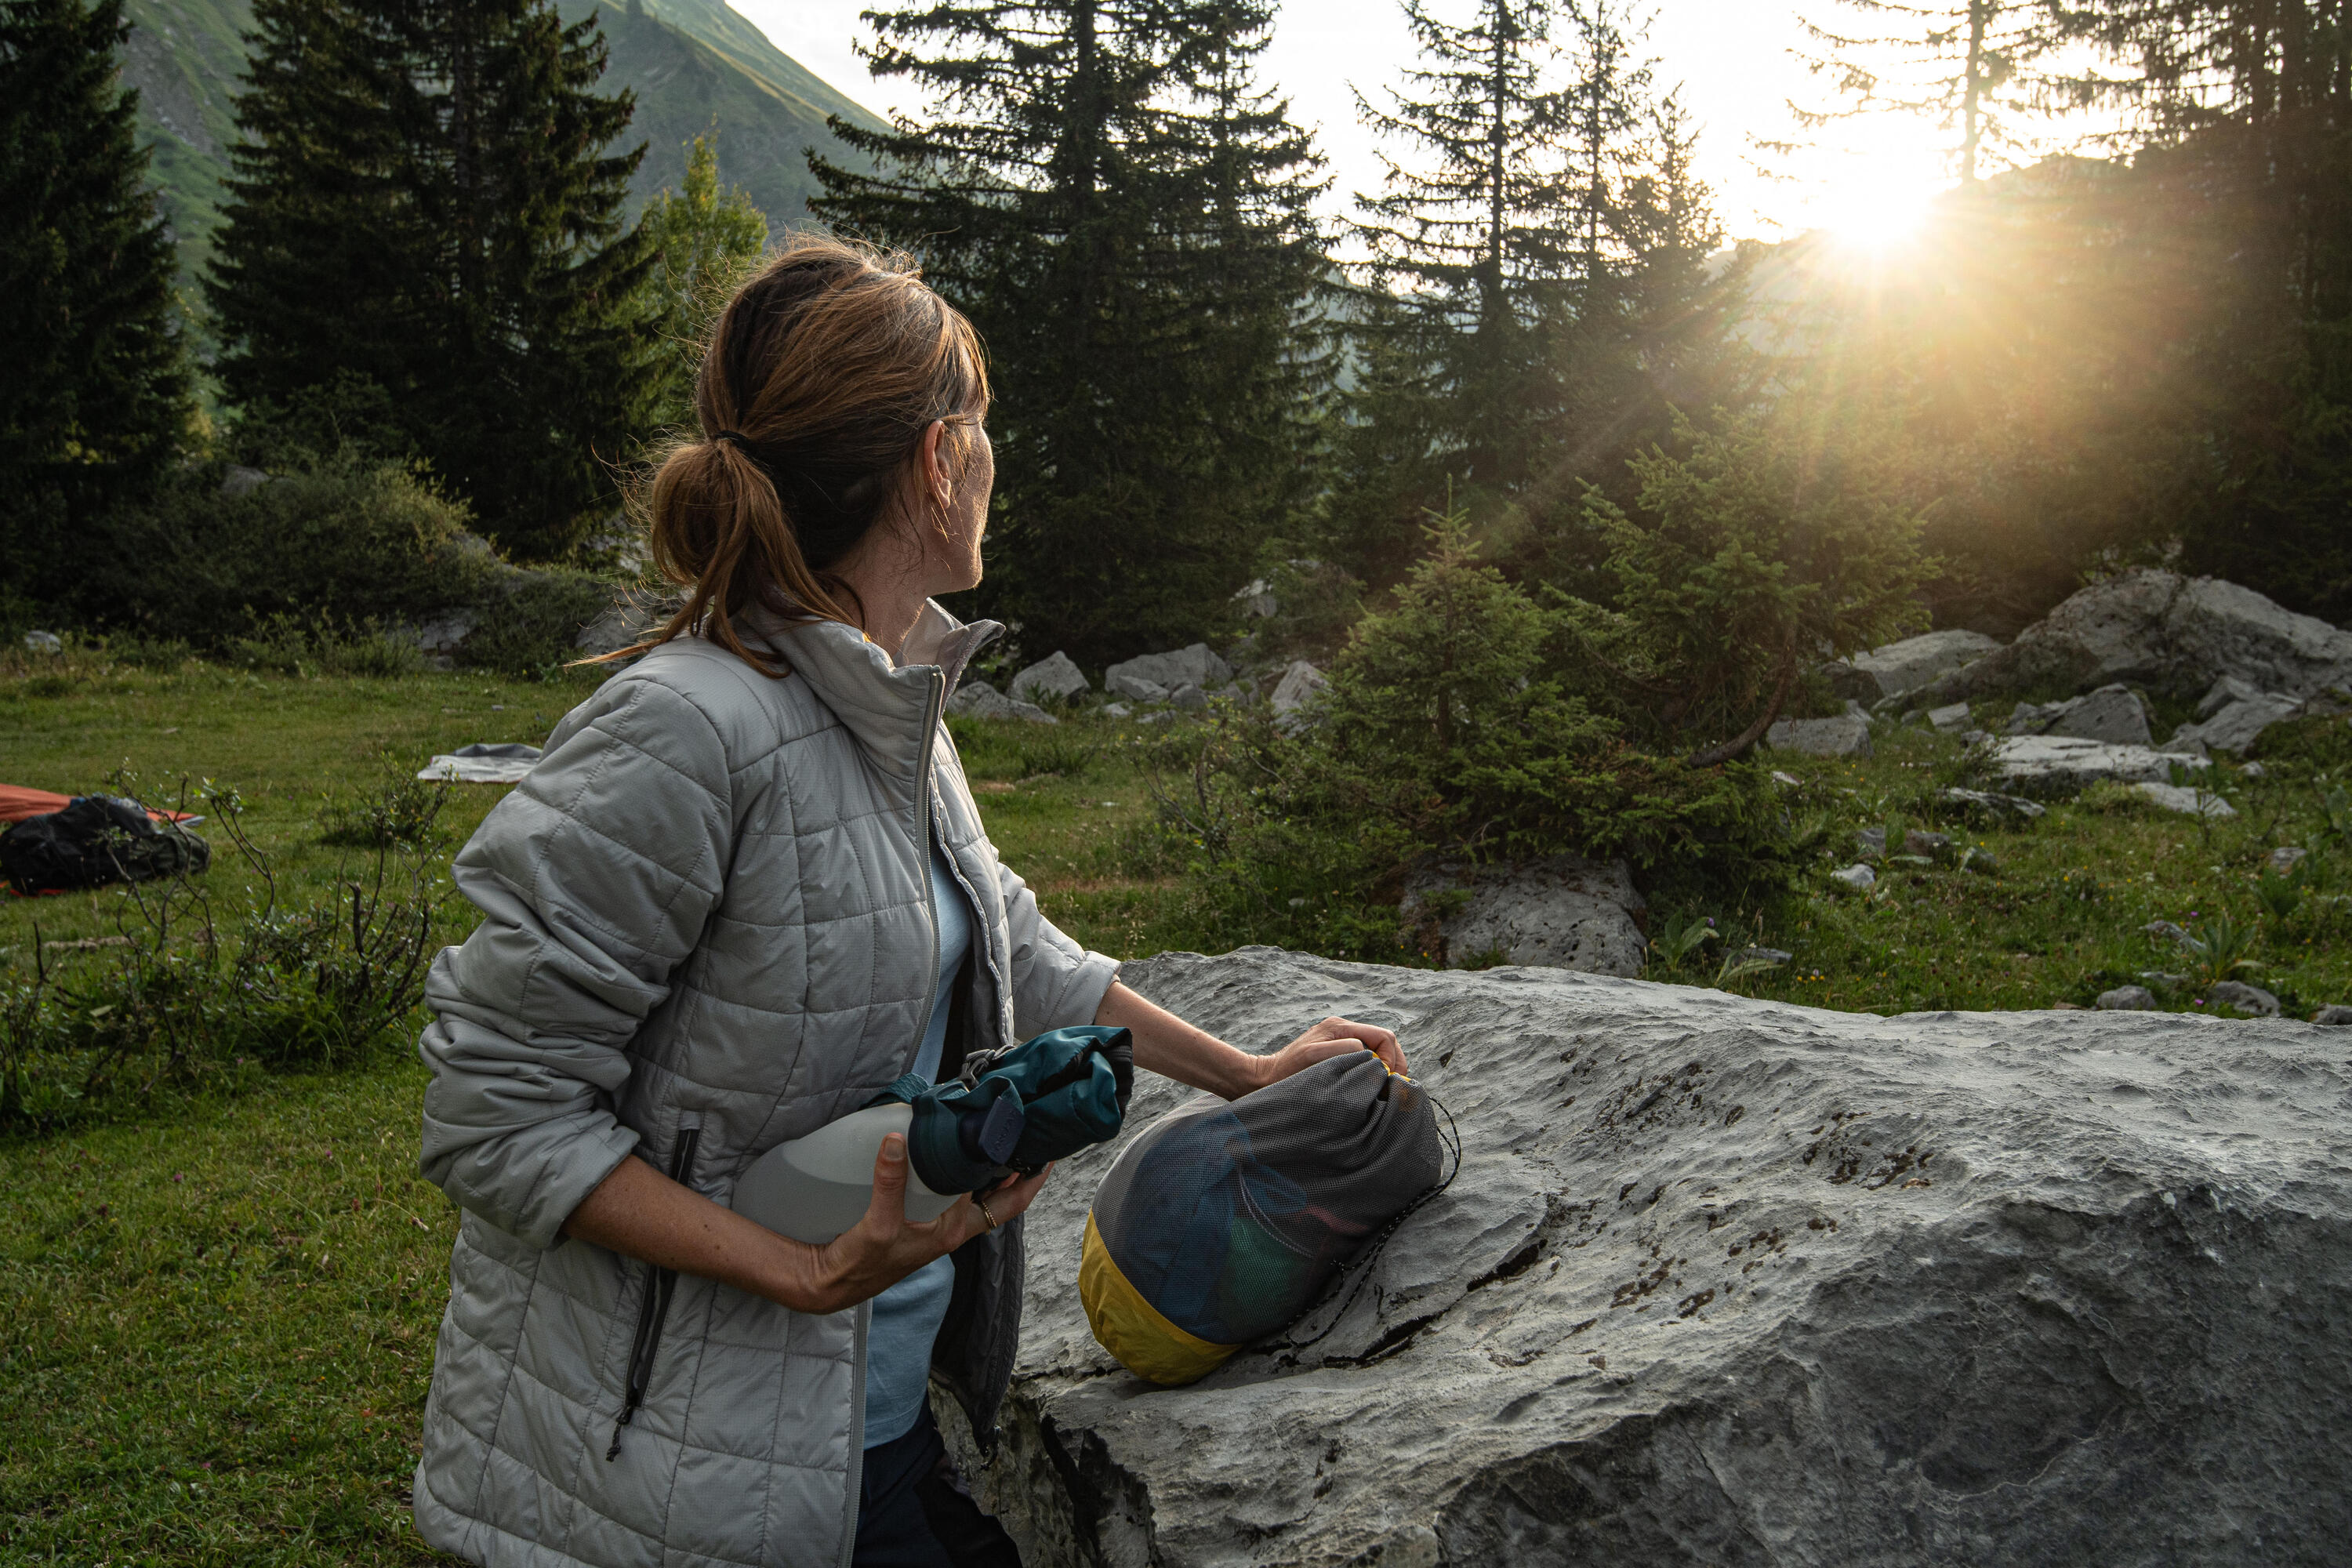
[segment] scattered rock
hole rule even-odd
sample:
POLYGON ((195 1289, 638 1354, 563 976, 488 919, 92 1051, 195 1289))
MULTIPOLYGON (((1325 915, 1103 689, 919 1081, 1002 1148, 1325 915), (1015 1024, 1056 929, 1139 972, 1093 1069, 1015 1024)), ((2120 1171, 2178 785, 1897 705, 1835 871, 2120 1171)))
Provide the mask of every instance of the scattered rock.
POLYGON ((2261 762, 2247 762, 2241 769, 2242 775, 2247 779, 2259 780, 2266 776, 2266 771, 2261 762))
MULTIPOLYGON (((575 638, 575 647, 586 655, 603 655, 631 647, 646 639, 672 618, 684 605, 684 595, 673 590, 628 589, 618 594, 610 606, 583 626, 575 638)), ((451 612, 451 618, 463 614, 471 622, 472 612, 451 612)), ((443 651, 454 651, 455 640, 443 651)), ((461 641, 465 633, 460 632, 456 641, 461 641)))
POLYGON ((1910 829, 1906 832, 1904 845, 1906 853, 1933 860, 1944 858, 1951 848, 1952 841, 1949 836, 1940 833, 1916 829, 1910 829))
POLYGON ((2256 700, 2265 695, 2248 682, 2231 675, 2224 675, 2215 681, 2200 701, 2194 714, 2195 721, 2201 722, 2211 718, 2224 708, 2237 701, 2256 700))
POLYGON ((63 641, 58 635, 44 630, 27 631, 23 639, 23 645, 28 652, 47 656, 60 655, 63 650, 63 641))
POLYGON ((1970 713, 1969 705, 1966 700, 1931 710, 1927 715, 1929 724, 1940 733, 1957 733, 1969 728, 1970 713))
POLYGON ((1938 799, 1946 805, 1958 809, 1974 819, 1996 824, 2029 823, 2045 816, 2047 808, 2042 804, 2022 796, 1951 786, 1938 791, 1938 799))
POLYGON ((2210 791, 2154 782, 2137 782, 2130 786, 2165 809, 2187 815, 2198 815, 2215 820, 2234 818, 2238 814, 2231 803, 2221 796, 2210 791))
POLYGON ((2283 846, 2273 848, 2267 858, 2267 864, 2273 872, 2283 875, 2291 873, 2308 853, 2304 847, 2291 846, 2283 846))
POLYGON ((1207 696, 1199 685, 1188 682, 1177 687, 1171 691, 1167 700, 1171 707, 1186 710, 1202 710, 1207 706, 1207 696))
POLYGON ((1857 853, 1865 860, 1884 858, 1886 849, 1887 839, 1885 828, 1880 827, 1856 830, 1857 853))
MULTIPOLYGON (((481 624, 481 613, 474 608, 459 607, 445 611, 404 630, 435 669, 453 669, 457 650, 467 637, 481 624)), ((637 639, 633 636, 587 650, 599 653, 624 647, 637 639)), ((600 616, 591 626, 604 625, 604 618, 600 616)))
POLYGON ((2091 1010, 2079 1004, 2069 1001, 2060 1001, 2049 1004, 2049 1010, 2055 1011, 2079 1012, 2091 1010))
POLYGON ((2240 981, 2225 980, 2211 985, 2206 998, 2217 1007, 2228 1007, 2243 1015, 2260 1016, 2275 1016, 2280 1009, 2276 995, 2266 990, 2240 981))
POLYGON ((2187 579, 2157 568, 2137 568, 2082 589, 2008 646, 1912 693, 1916 701, 1944 703, 1957 699, 2040 688, 2081 690, 2120 681, 2179 694, 2204 693, 2227 676, 2259 690, 2306 697, 2352 682, 2352 635, 2315 618, 2294 614, 2251 589, 2213 578, 2187 579))
POLYGON ((1858 863, 1831 873, 1831 879, 1854 890, 1861 891, 1867 890, 1874 887, 1877 878, 1875 871, 1866 864, 1858 863))
POLYGON ((1178 651, 1146 655, 1113 665, 1106 672, 1105 689, 1139 701, 1165 701, 1177 688, 1189 684, 1206 689, 1229 684, 1233 674, 1229 666, 1203 643, 1196 643, 1178 651))
POLYGON ((2231 701, 2200 722, 2178 728, 2168 747, 2192 742, 2199 747, 2235 752, 2244 752, 2265 729, 2279 721, 2299 716, 2308 710, 2305 700, 2280 693, 2264 693, 2231 701))
MULTIPOLYGON (((2204 1020, 2049 1011, 1873 1017, 1636 981, 1538 971, 1481 975, 1339 963, 1254 948, 1219 958, 1177 953, 1127 965, 1125 983, 1218 1036, 1263 1050, 1333 1013, 1391 1026, 1462 1131, 1462 1173, 1386 1243, 1356 1295, 1309 1316, 1298 1351, 1247 1351, 1189 1389, 1151 1390, 1095 1346, 1077 1297, 1086 1205, 1122 1142, 1067 1160, 1028 1213, 1024 1326, 996 1462, 980 1466, 950 1400, 938 1402, 970 1483, 1034 1565, 1624 1564, 2326 1563, 2343 1557, 2352 1351, 2340 1306, 2352 1281, 2352 1132, 2339 1112, 2352 1078, 2322 1039, 2279 1023, 2233 1029, 2224 1061, 2204 1020)), ((1193 1098, 1170 1081, 1140 1074, 1123 1139, 1193 1098)))
POLYGON ((2315 1014, 2311 1021, 2315 1024, 2326 1026, 2352 1026, 2352 1005, 2338 1004, 2323 1007, 2315 1014))
POLYGON ((1024 720, 1033 722, 1053 724, 1059 722, 1055 717, 1034 704, 1008 698, 985 682, 973 680, 967 682, 950 697, 945 706, 947 713, 984 720, 1024 720))
POLYGON ((1297 733, 1310 722, 1309 713, 1304 710, 1330 689, 1328 680, 1315 665, 1302 658, 1290 663, 1274 689, 1269 702, 1277 724, 1287 732, 1297 733))
POLYGON ((2058 736, 2011 736, 1992 743, 1993 763, 2005 781, 2019 790, 2042 795, 2069 795, 2103 779, 2127 782, 2168 782, 2175 765, 2194 770, 2210 767, 2205 760, 2162 754, 2147 748, 2058 736))
POLYGON ((1034 703, 1051 700, 1066 700, 1084 695, 1091 689, 1089 681, 1066 654, 1059 649, 1046 658, 1023 668, 1007 683, 1006 693, 1014 700, 1034 703))
POLYGON ((2158 1011, 2158 1003, 2153 993, 2145 986, 2137 984, 2121 986, 2101 993, 2096 999, 2096 1007, 2101 1010, 2158 1011))
POLYGON ((244 498, 271 481, 272 476, 260 468, 233 464, 227 467, 217 492, 222 499, 236 500, 244 498))
POLYGON ((1601 863, 1567 855, 1505 867, 1475 867, 1454 861, 1427 866, 1409 878, 1400 911, 1409 922, 1427 920, 1433 905, 1452 904, 1433 896, 1467 888, 1470 896, 1435 921, 1445 964, 1454 968, 1505 963, 1627 976, 1640 973, 1648 946, 1640 923, 1647 910, 1624 860, 1601 863))
POLYGON ((1832 718, 1805 720, 1778 720, 1767 731, 1767 743, 1773 747, 1823 757, 1870 757, 1873 753, 1867 718, 1850 713, 1832 718))
POLYGON ((1846 661, 1833 661, 1819 666, 1816 672, 1826 683, 1832 695, 1843 700, 1874 703, 1884 699, 1886 694, 1875 676, 1846 661))
POLYGON ((1279 604, 1267 581, 1262 577, 1253 580, 1232 595, 1232 600, 1240 605, 1243 614, 1258 618, 1271 618, 1279 613, 1279 604))
POLYGON ((1784 788, 1792 788, 1801 787, 1801 781, 1793 775, 1782 771, 1775 770, 1770 773, 1769 776, 1776 785, 1784 788))
POLYGON ((1792 961, 1793 955, 1790 952, 1761 946, 1752 945, 1739 949, 1728 955, 1728 962, 1735 967, 1771 968, 1783 966, 1792 961))
POLYGON ((1124 718, 1133 711, 1128 703, 1113 701, 1105 705, 1101 710, 1105 716, 1116 718, 1124 718))
POLYGON ((2051 735, 2152 748, 2149 709, 2145 700, 2127 687, 2113 683, 2080 697, 2044 706, 2019 703, 2007 727, 2009 733, 2051 735))
POLYGON ((2148 921, 2141 928, 2144 933, 2160 941, 2169 941, 2185 945, 2191 940, 2186 930, 2176 923, 2166 920, 2158 919, 2148 921))
POLYGON ((1904 696, 2000 649, 2000 640, 1973 631, 1955 629, 1932 632, 1890 644, 1852 658, 1852 667, 1874 678, 1879 690, 1864 700, 1904 696))

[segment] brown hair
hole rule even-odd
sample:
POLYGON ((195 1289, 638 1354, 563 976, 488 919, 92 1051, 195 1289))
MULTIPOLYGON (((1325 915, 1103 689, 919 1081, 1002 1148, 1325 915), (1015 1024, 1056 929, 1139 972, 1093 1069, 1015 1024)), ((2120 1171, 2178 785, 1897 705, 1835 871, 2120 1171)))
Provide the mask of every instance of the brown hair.
POLYGON ((674 443, 662 456, 645 495, 654 563, 671 582, 691 588, 683 608, 652 637, 604 658, 626 658, 696 629, 771 674, 785 673, 772 657, 745 647, 736 621, 757 604, 792 620, 832 619, 856 625, 841 602, 855 595, 834 570, 890 511, 923 435, 933 422, 977 423, 990 397, 979 339, 967 320, 924 284, 910 259, 821 235, 791 235, 761 272, 737 291, 719 318, 698 374, 694 403, 703 435, 674 443))

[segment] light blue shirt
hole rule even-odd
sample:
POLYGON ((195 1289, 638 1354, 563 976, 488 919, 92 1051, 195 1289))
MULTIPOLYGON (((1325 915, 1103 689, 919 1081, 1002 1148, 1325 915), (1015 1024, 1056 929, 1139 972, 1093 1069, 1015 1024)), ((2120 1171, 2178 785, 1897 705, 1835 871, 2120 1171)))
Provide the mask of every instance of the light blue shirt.
MULTIPOLYGON (((869 1448, 905 1436, 915 1425, 925 1402, 933 1346, 950 1304, 953 1287, 953 1267, 950 1258, 941 1256, 873 1298, 866 1354, 865 1446, 869 1448)), ((964 895, 937 847, 932 847, 929 873, 939 935, 939 965, 929 1024, 912 1070, 928 1081, 934 1080, 941 1063, 950 1009, 950 989, 971 945, 971 918, 964 895)))

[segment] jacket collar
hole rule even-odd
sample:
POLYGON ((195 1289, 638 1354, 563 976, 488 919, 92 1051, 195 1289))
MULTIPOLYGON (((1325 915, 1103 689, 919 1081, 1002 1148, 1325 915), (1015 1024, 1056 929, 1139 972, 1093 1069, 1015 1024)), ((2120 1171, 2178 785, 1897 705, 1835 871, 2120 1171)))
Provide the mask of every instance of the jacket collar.
POLYGON ((940 710, 933 704, 954 690, 972 656, 1003 632, 1002 624, 989 620, 963 624, 933 601, 927 601, 896 662, 856 627, 826 620, 793 624, 760 608, 745 616, 746 628, 769 644, 888 774, 912 784, 922 771, 940 710))

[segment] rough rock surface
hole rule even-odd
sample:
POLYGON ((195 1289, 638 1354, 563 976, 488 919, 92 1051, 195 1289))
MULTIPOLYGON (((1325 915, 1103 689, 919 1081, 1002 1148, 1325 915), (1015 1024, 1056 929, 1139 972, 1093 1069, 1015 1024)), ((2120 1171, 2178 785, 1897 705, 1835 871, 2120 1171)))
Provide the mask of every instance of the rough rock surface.
POLYGON ((1329 689, 1329 681, 1316 666, 1305 659, 1296 659, 1288 665, 1271 693, 1270 705, 1278 725, 1294 733, 1307 721, 1300 711, 1329 689))
POLYGON ((2226 676, 2262 690, 2305 696, 2352 684, 2352 633, 2284 609, 2259 593, 2216 578, 2188 579, 2156 568, 2137 568, 2082 589, 2003 648, 1908 694, 1911 706, 1938 705, 1962 698, 2040 689, 2084 690, 2119 680, 2186 696, 2205 691, 2226 676))
POLYGON ((2315 1024, 2325 1026, 2352 1026, 2352 1005, 2329 1005, 2318 1010, 2312 1021, 2315 1024))
POLYGON ((1851 713, 1829 718, 1778 721, 1767 731, 1766 741, 1769 746, 1817 756, 1838 757, 1868 757, 1873 754, 1867 718, 1851 713))
POLYGON ((1932 632, 1890 644, 1852 658, 1851 666, 1874 679, 1880 697, 1900 697, 1993 653, 2002 646, 1996 638, 1972 631, 1956 629, 1932 632))
MULTIPOLYGON (((1300 1352, 1244 1354, 1192 1388, 1157 1391, 1118 1369, 1090 1338, 1075 1289, 1086 1205, 1117 1144, 1064 1162, 1027 1218, 1027 1321, 998 1461, 966 1472, 1038 1568, 1086 1565, 1690 1565, 2339 1563, 2352 1522, 2352 1068, 2328 1032, 2294 1023, 2092 1011, 1870 1016, 1749 1001, 1717 992, 1532 969, 1463 974, 1359 966, 1252 949, 1217 959, 1170 954, 1124 971, 1144 994, 1249 1049, 1266 1050, 1328 1013, 1392 1026, 1464 1136, 1461 1175, 1398 1232, 1328 1338, 1300 1352)), ((1129 1118, 1129 1137, 1190 1095, 1146 1075, 1129 1118)))
POLYGON ((1023 668, 1007 683, 1006 691, 1013 700, 1035 703, 1047 700, 1069 700, 1091 690, 1089 680, 1066 653, 1058 650, 1046 658, 1023 668))
POLYGON ((1970 714, 1969 703, 1961 701, 1931 710, 1927 715, 1929 725, 1939 732, 1957 733, 1970 728, 1970 714))
POLYGON ((2071 795, 2102 779, 2131 783, 2168 781, 2174 766, 2198 771, 2211 765, 2201 758, 2160 753, 2145 748, 2062 737, 2008 737, 1992 743, 1993 762, 2006 783, 2023 793, 2049 795, 2071 795))
POLYGON ((1178 651, 1145 655, 1110 666, 1106 672, 1105 689, 1117 695, 1145 701, 1164 701, 1178 689, 1188 684, 1206 689, 1225 685, 1234 678, 1232 668, 1204 643, 1196 643, 1178 651))
POLYGON ((2206 998, 2217 1008, 2226 1007, 2249 1016, 2275 1016, 2280 1010, 2277 996, 2266 989, 2238 981, 2225 980, 2210 986, 2206 998))
POLYGON ((987 720, 1017 719, 1037 723, 1055 724, 1059 721, 1036 705, 1007 697, 987 683, 975 680, 966 682, 949 698, 945 705, 947 713, 987 720))
POLYGON ((1568 969, 1622 976, 1640 973, 1648 944, 1640 922, 1647 910, 1625 861, 1594 862, 1570 854, 1492 868, 1449 862, 1428 866, 1409 878, 1400 913, 1408 921, 1435 919, 1447 966, 1456 968, 1500 963, 1568 969), (1464 889, 1469 897, 1457 904, 1438 895, 1464 889))
POLYGON ((2142 696, 2118 682, 2076 698, 2043 705, 2019 703, 2007 726, 2009 734, 2051 735, 2147 748, 2153 748, 2149 708, 2142 696))
POLYGON ((2242 753, 2265 729, 2277 722, 2301 715, 2306 710, 2306 701, 2283 693, 2259 693, 2252 697, 2230 701, 2201 721, 2179 727, 2167 746, 2172 747, 2191 742, 2201 747, 2242 753))
POLYGON ((2186 815, 2196 815, 2213 819, 2233 818, 2239 814, 2226 798, 2210 791, 2163 783, 2142 781, 2130 786, 2165 809, 2186 815))

